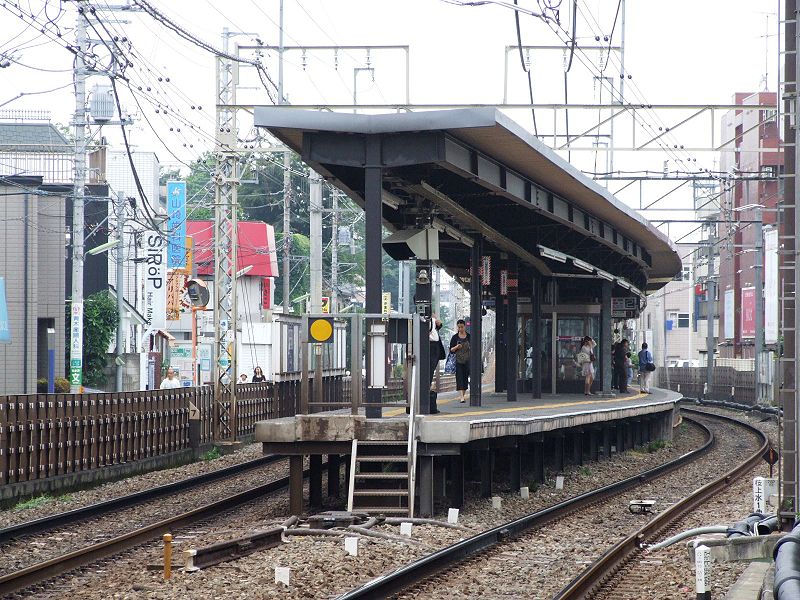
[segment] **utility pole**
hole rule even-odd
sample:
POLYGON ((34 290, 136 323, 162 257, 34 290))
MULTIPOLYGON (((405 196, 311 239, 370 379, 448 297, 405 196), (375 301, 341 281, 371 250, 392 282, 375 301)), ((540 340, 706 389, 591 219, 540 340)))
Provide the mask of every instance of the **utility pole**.
MULTIPOLYGON (((290 215, 292 190, 291 189, 291 154, 287 147, 283 154, 283 259, 282 272, 283 308, 285 314, 290 313, 292 306, 290 296, 290 264, 291 244, 290 215)), ((283 59, 285 50, 284 43, 284 0, 280 0, 279 11, 279 43, 278 56, 279 60, 278 93, 278 104, 282 105, 286 103, 284 92, 284 64, 283 59)))
POLYGON ((800 263, 797 259, 798 242, 796 237, 800 229, 800 186, 797 178, 800 171, 800 154, 797 150, 800 139, 800 120, 800 64, 796 52, 800 45, 800 29, 797 19, 800 2, 796 0, 785 0, 783 20, 784 26, 784 77, 783 90, 779 90, 778 98, 783 100, 784 150, 785 179, 783 203, 785 219, 779 234, 779 245, 782 249, 779 255, 779 272, 781 276, 782 301, 784 308, 780 330, 784 332, 780 402, 783 411, 782 430, 782 445, 778 513, 781 529, 788 530, 795 519, 798 508, 798 481, 800 477, 800 462, 798 458, 798 440, 797 429, 799 420, 797 394, 800 340, 800 330, 797 326, 798 288, 800 281, 800 263))
POLYGON ((620 0, 620 25, 621 29, 620 42, 620 84, 619 91, 620 103, 624 104, 624 89, 626 73, 625 72, 625 26, 626 0, 620 0))
MULTIPOLYGON (((239 179, 237 147, 238 133, 235 107, 231 108, 236 102, 236 66, 233 61, 225 57, 216 57, 217 73, 216 145, 215 149, 216 165, 213 180, 215 184, 214 227, 215 278, 214 283, 214 314, 216 359, 214 436, 217 441, 227 439, 236 440, 237 429, 236 383, 237 377, 236 343, 238 322, 236 278, 237 262, 237 190, 239 179)), ((230 32, 223 28, 223 50, 228 55, 230 32)))
POLYGON ((709 232, 707 254, 706 301, 707 323, 707 337, 706 341, 707 357, 707 395, 711 393, 713 380, 715 339, 713 327, 714 323, 715 309, 716 283, 714 279, 714 249, 715 239, 713 225, 709 222, 709 232))
POLYGON ((335 187, 332 191, 332 233, 331 256, 331 288, 330 305, 332 314, 338 312, 338 246, 339 242, 338 231, 339 226, 338 191, 335 187))
POLYGON ((118 320, 116 336, 116 383, 115 388, 118 393, 124 391, 123 377, 124 373, 124 265, 123 257, 124 251, 125 205, 125 196, 120 191, 117 195, 117 210, 116 218, 117 224, 116 267, 116 293, 118 316, 118 320))
POLYGON ((755 210, 755 251, 754 276, 755 298, 755 319, 754 360, 755 382, 754 386, 755 402, 760 404, 763 400, 762 387, 764 383, 761 376, 761 370, 762 354, 764 346, 764 312, 763 279, 764 272, 763 268, 764 260, 763 231, 763 214, 761 205, 756 205, 755 210))
POLYGON ((73 74, 75 89, 75 109, 74 118, 75 134, 72 237, 72 282, 70 332, 70 392, 74 394, 80 393, 82 388, 83 358, 83 304, 84 240, 84 192, 86 172, 86 88, 87 69, 83 54, 88 45, 86 23, 82 5, 78 5, 78 12, 76 26, 76 41, 75 64, 73 74))
POLYGON ((310 242, 310 313, 319 314, 322 308, 322 178, 311 170, 310 179, 309 232, 310 242))

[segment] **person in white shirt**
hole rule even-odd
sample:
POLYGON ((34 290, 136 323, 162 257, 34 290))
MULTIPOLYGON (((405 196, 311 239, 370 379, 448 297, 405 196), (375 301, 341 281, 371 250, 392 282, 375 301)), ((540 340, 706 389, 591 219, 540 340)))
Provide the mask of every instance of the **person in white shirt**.
POLYGON ((181 382, 176 376, 174 369, 170 367, 167 371, 167 377, 161 382, 160 389, 176 389, 181 387, 181 382))

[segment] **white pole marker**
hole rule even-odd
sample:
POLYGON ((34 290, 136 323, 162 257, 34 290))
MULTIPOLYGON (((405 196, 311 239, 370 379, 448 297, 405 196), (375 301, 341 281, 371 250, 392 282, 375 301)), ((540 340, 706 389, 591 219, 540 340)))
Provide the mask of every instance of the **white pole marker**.
POLYGON ((275 567, 275 584, 281 583, 288 587, 290 579, 290 567, 275 567))
POLYGON ((448 524, 457 524, 459 516, 459 508, 449 508, 448 513, 448 524))

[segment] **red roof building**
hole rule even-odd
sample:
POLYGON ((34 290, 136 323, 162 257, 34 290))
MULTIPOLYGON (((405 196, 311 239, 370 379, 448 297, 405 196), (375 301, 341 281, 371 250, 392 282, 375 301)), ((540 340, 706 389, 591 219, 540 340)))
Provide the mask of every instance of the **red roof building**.
MULTIPOLYGON (((269 277, 278 277, 278 270, 274 229, 272 225, 258 221, 238 221, 238 246, 237 271, 249 266, 253 266, 246 276, 269 277)), ((214 274, 213 221, 187 221, 187 235, 193 238, 193 259, 197 269, 197 274, 201 276, 210 276, 214 274)))

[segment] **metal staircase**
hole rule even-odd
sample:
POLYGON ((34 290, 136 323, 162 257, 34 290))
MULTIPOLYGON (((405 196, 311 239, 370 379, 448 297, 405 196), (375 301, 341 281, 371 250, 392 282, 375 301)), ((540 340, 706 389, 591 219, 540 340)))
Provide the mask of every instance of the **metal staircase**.
POLYGON ((416 464, 415 409, 416 403, 416 366, 412 366, 411 393, 409 414, 408 437, 407 441, 360 441, 354 438, 352 445, 348 494, 348 510, 373 514, 386 514, 414 516, 414 507, 416 464))

